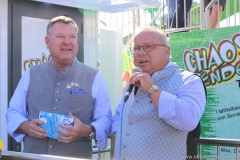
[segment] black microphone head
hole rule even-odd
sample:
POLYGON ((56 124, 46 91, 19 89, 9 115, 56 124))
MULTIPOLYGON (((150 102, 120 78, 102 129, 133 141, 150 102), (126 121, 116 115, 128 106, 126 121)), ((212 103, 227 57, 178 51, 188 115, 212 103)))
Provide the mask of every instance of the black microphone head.
POLYGON ((142 69, 139 67, 135 67, 134 69, 133 67, 132 74, 133 74, 137 72, 142 72, 142 69))
MULTIPOLYGON (((129 85, 129 87, 125 94, 124 101, 125 103, 128 99, 130 94, 131 93, 134 86, 135 85, 129 85)), ((138 67, 136 67, 132 70, 132 74, 136 73, 137 72, 142 72, 142 69, 138 67)))

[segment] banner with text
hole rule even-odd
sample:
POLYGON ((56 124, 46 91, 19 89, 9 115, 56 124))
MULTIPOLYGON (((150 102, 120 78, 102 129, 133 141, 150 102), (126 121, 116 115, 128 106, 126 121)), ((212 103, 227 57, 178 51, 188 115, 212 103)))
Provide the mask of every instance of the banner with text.
MULTIPOLYGON (((214 137, 219 138, 240 139, 240 98, 238 97, 240 94, 240 26, 234 26, 236 27, 221 28, 217 29, 193 31, 174 34, 170 35, 170 44, 172 57, 171 61, 176 62, 182 68, 199 74, 202 78, 207 89, 208 96, 205 111, 201 119, 201 137, 213 138, 214 137)), ((224 156, 228 155, 231 156, 236 155, 236 151, 235 147, 230 147, 220 146, 220 155, 224 156)), ((216 147, 212 146, 204 146, 202 148, 202 155, 217 155, 216 147)))

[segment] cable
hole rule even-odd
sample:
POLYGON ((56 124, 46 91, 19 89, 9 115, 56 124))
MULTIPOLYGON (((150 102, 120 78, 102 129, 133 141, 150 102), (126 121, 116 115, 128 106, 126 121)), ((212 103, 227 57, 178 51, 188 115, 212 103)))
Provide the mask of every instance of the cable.
POLYGON ((120 126, 120 142, 119 155, 119 160, 121 160, 122 148, 122 130, 123 116, 123 112, 125 104, 125 103, 124 101, 122 107, 121 111, 121 115, 120 119, 121 117, 120 126))

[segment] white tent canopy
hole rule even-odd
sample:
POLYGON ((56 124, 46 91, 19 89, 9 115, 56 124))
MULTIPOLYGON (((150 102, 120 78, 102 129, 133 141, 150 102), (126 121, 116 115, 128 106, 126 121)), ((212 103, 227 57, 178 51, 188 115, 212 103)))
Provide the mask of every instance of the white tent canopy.
POLYGON ((152 8, 154 8, 162 5, 162 1, 152 0, 81 0, 81 2, 78 1, 80 0, 32 0, 35 1, 44 2, 49 3, 66 6, 78 8, 93 10, 105 12, 110 12, 110 13, 127 11, 139 9, 152 8))

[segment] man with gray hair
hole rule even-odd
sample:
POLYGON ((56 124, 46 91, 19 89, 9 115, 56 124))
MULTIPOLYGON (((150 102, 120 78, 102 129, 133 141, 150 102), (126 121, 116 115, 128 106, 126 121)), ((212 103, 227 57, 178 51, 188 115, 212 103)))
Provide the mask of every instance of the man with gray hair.
POLYGON ((180 69, 177 64, 170 61, 170 48, 165 34, 157 29, 150 27, 143 27, 136 34, 134 41, 134 45, 130 48, 131 52, 134 57, 134 65, 143 71, 134 73, 130 78, 129 85, 134 85, 138 90, 130 94, 128 101, 123 102, 124 98, 122 98, 116 110, 112 126, 112 141, 116 138, 114 154, 114 159, 133 159, 169 160, 186 159, 187 149, 186 143, 188 133, 196 128, 204 111, 206 100, 204 86, 201 79, 197 76, 187 71, 180 69))
POLYGON ((24 141, 24 152, 39 154, 47 154, 52 155, 74 157, 92 159, 92 139, 95 140, 97 148, 105 148, 107 145, 107 136, 110 131, 111 121, 112 116, 109 96, 106 84, 102 74, 96 69, 90 67, 78 61, 76 57, 78 50, 78 27, 74 20, 65 16, 60 16, 51 19, 47 27, 47 35, 45 39, 46 46, 51 54, 51 59, 47 62, 33 66, 25 72, 16 89, 11 100, 6 114, 7 128, 7 132, 18 142, 24 141), (73 116, 74 126, 60 125, 63 130, 56 130, 60 135, 55 139, 47 137, 48 131, 38 126, 47 124, 43 120, 39 119, 39 111, 73 116))

